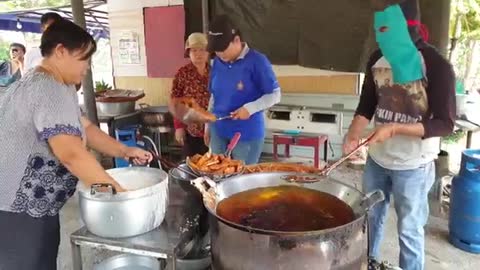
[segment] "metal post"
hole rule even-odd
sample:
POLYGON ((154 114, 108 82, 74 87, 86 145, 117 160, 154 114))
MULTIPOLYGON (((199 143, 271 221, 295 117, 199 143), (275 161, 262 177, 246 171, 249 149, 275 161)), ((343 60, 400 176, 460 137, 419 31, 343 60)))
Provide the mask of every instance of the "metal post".
POLYGON ((472 140, 473 131, 472 130, 468 130, 470 131, 467 131, 466 147, 466 149, 470 149, 471 148, 472 140))
POLYGON ((209 17, 209 1, 207 0, 202 0, 202 28, 204 33, 206 34, 208 33, 209 17))
POLYGON ((81 247, 73 240, 71 240, 72 259, 73 269, 74 270, 81 270, 83 269, 83 265, 81 251, 81 247))
MULTIPOLYGON (((96 107, 95 94, 92 75, 91 68, 89 68, 85 77, 82 83, 84 99, 84 103, 87 116, 89 120, 98 125, 98 120, 96 107)), ((74 21, 76 24, 86 29, 85 11, 84 7, 83 0, 71 0, 72 10, 74 21)))

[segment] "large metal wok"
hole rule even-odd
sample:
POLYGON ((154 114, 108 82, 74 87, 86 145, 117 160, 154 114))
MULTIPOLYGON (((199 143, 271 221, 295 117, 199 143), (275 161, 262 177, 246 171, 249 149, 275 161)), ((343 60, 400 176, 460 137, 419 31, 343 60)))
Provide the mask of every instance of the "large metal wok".
MULTIPOLYGON (((320 269, 329 270, 352 270, 367 269, 367 212, 374 205, 384 199, 383 192, 377 191, 366 195, 353 187, 332 179, 328 178, 318 182, 298 184, 284 180, 300 174, 292 173, 261 173, 237 176, 217 183, 204 178, 199 178, 194 181, 195 186, 201 190, 205 206, 210 214, 210 224, 213 265, 215 270, 279 269, 314 270, 320 269), (242 191, 263 187, 279 186, 277 185, 300 185, 306 188, 318 190, 335 196, 349 205, 355 213, 355 220, 345 225, 326 230, 303 232, 289 232, 269 231, 246 227, 232 222, 221 217, 216 214, 216 205, 222 200, 242 191)), ((301 175, 309 177, 317 177, 314 175, 301 175)))
POLYGON ((144 103, 140 104, 141 110, 141 120, 143 125, 149 127, 161 127, 159 126, 168 127, 173 125, 173 118, 169 111, 167 106, 150 106, 147 104, 144 103))
POLYGON ((147 167, 129 167, 106 170, 121 186, 131 191, 117 193, 110 185, 110 192, 105 192, 100 188, 104 185, 94 185, 91 187, 80 187, 79 192, 80 214, 88 230, 94 234, 102 237, 113 238, 129 237, 142 234, 157 228, 163 222, 168 204, 168 175, 163 171, 159 169, 147 167))

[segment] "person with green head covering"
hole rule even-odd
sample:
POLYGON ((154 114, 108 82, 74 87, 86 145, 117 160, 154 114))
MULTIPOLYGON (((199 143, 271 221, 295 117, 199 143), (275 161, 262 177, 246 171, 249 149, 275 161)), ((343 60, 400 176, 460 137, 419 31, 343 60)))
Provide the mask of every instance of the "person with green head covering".
POLYGON ((434 160, 439 152, 439 138, 453 133, 455 117, 455 77, 451 64, 428 43, 428 33, 420 21, 419 5, 417 0, 370 0, 375 10, 374 17, 375 36, 379 49, 371 55, 365 70, 365 78, 358 106, 344 143, 344 152, 348 153, 357 146, 363 133, 370 121, 374 120, 375 128, 371 135, 369 145, 369 153, 363 177, 363 188, 366 193, 376 190, 382 190, 386 199, 374 207, 369 214, 369 256, 371 257, 369 269, 377 269, 385 219, 392 197, 398 220, 397 226, 400 248, 400 268, 404 270, 424 270, 424 230, 429 214, 428 193, 435 179, 434 160))

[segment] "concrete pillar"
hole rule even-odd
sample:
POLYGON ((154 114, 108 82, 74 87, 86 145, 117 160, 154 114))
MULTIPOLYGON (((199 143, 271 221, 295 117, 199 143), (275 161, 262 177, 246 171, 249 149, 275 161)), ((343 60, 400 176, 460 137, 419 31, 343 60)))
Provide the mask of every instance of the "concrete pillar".
POLYGON ((440 53, 446 57, 448 56, 448 49, 450 40, 449 37, 449 32, 450 10, 451 0, 420 0, 421 20, 428 28, 430 34, 430 38, 429 42, 433 45, 438 49, 440 53))
POLYGON ((207 0, 201 0, 202 2, 202 27, 203 33, 207 34, 208 33, 209 21, 209 1, 207 0))
MULTIPOLYGON (((84 103, 87 116, 89 120, 98 125, 98 120, 96 107, 95 94, 92 75, 91 68, 89 68, 85 77, 82 83, 84 98, 84 103)), ((72 10, 74 21, 76 24, 86 29, 85 11, 84 9, 83 0, 71 0, 72 10)))

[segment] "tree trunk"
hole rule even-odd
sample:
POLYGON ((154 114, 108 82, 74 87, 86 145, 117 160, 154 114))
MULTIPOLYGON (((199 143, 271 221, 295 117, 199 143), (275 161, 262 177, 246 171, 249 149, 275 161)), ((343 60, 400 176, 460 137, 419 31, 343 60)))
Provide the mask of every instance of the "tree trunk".
POLYGON ((429 43, 433 45, 438 49, 440 53, 446 57, 448 56, 449 32, 450 8, 451 0, 419 0, 421 13, 422 22, 428 27, 430 35, 429 43))
POLYGON ((475 78, 474 74, 476 73, 477 67, 478 65, 472 60, 476 59, 476 53, 478 45, 478 41, 476 40, 469 40, 467 44, 467 48, 466 52, 465 61, 466 64, 464 76, 465 84, 465 89, 468 90, 473 90, 475 86, 475 78))
POLYGON ((458 38, 460 37, 462 28, 461 19, 462 15, 459 11, 458 13, 458 6, 454 8, 457 9, 457 11, 455 15, 454 28, 453 27, 454 31, 453 36, 451 39, 450 49, 449 53, 449 57, 448 58, 450 62, 455 57, 453 57, 455 54, 458 42, 458 38))

